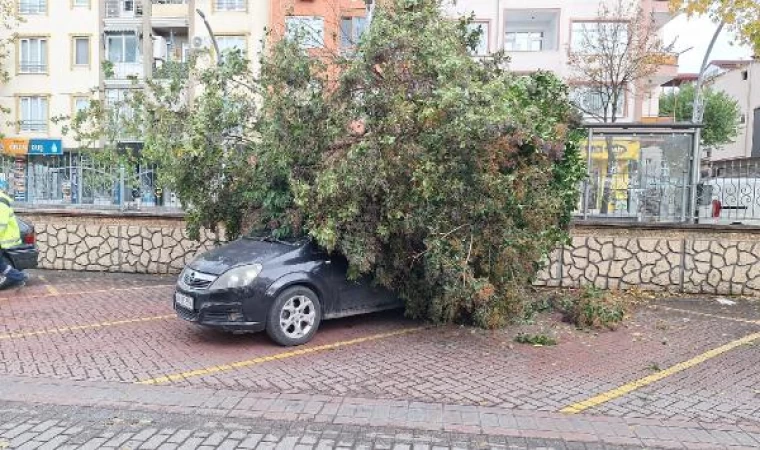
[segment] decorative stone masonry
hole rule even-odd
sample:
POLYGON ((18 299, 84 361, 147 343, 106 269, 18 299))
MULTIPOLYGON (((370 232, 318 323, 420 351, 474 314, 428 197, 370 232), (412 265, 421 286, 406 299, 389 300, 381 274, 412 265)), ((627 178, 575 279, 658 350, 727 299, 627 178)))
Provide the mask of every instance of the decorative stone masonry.
POLYGON ((37 234, 37 241, 40 251, 39 268, 56 269, 159 274, 176 274, 195 256, 213 247, 217 236, 205 230, 199 243, 188 238, 182 215, 103 212, 18 210, 19 216, 33 224, 37 234))
POLYGON ((576 224, 571 232, 571 244, 549 255, 546 268, 539 273, 536 285, 572 287, 591 285, 607 289, 623 289, 635 287, 648 290, 666 290, 700 294, 719 294, 760 295, 760 229, 748 227, 701 225, 576 224))
MULTIPOLYGON (((575 225, 571 231, 571 244, 550 254, 545 268, 538 275, 535 285, 573 287, 592 284, 604 289, 622 289, 635 287, 650 290, 668 290, 699 294, 734 294, 760 296, 760 228, 732 226, 652 224, 597 224, 585 223, 575 225)), ((190 240, 185 229, 186 225, 182 215, 59 210, 45 211, 32 209, 17 211, 21 217, 35 225, 40 253, 40 268, 54 269, 165 274, 176 274, 195 256, 212 248, 219 237, 205 230, 200 243, 190 240)))

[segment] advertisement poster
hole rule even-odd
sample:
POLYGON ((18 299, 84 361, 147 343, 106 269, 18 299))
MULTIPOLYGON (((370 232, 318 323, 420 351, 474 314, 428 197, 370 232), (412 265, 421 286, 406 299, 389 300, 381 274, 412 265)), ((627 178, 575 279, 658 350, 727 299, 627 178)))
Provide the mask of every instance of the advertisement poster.
MULTIPOLYGON (((614 138, 611 144, 611 151, 613 158, 612 166, 609 171, 611 178, 610 182, 611 190, 608 208, 608 213, 627 211, 628 207, 631 162, 640 160, 640 142, 636 140, 614 138)), ((601 209, 605 180, 608 175, 608 170, 610 155, 606 139, 596 139, 591 142, 591 171, 599 174, 599 179, 596 188, 595 203, 591 206, 595 209, 601 209)))

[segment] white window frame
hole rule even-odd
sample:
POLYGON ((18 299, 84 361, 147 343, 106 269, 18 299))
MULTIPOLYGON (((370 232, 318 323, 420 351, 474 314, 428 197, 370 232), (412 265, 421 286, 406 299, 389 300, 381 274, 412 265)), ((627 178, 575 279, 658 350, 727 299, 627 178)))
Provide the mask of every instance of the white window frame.
POLYGON ((132 32, 118 32, 114 33, 110 33, 106 34, 106 59, 115 64, 123 63, 130 64, 135 64, 141 62, 140 43, 137 34, 132 32), (111 55, 111 46, 114 41, 120 41, 122 59, 126 56, 127 52, 126 42, 127 42, 126 36, 133 36, 135 41, 135 61, 123 61, 125 60, 113 61, 110 59, 111 55))
POLYGON ((305 38, 300 43, 302 49, 324 48, 325 43, 325 24, 324 17, 320 16, 286 16, 286 36, 289 40, 295 38, 299 32, 303 31, 305 38))
POLYGON ((46 132, 48 129, 48 110, 49 106, 47 96, 23 96, 19 98, 19 129, 23 132, 46 132))
POLYGON ((242 35, 222 35, 216 36, 216 40, 219 47, 219 51, 221 52, 223 56, 226 51, 234 49, 239 49, 245 57, 247 50, 247 36, 240 34, 242 35), (239 46, 232 43, 235 41, 239 41, 239 46))
POLYGON ((353 49, 358 43, 367 26, 366 17, 362 16, 341 16, 340 33, 340 46, 342 50, 346 50, 353 49), (359 22, 363 22, 363 26, 358 28, 357 24, 359 22))
POLYGON ((47 73, 48 69, 48 39, 44 37, 23 37, 19 39, 19 73, 26 74, 47 73), (34 53, 35 59, 32 59, 30 52, 35 47, 36 53, 34 53))
POLYGON ((75 116, 81 111, 86 110, 88 107, 89 109, 90 99, 88 96, 80 95, 73 97, 72 104, 72 115, 75 116))
POLYGON ((72 39, 72 65, 75 67, 89 67, 91 63, 91 38, 88 36, 73 36, 72 39), (88 42, 86 47, 87 51, 86 56, 86 62, 82 63, 78 63, 79 49, 77 43, 81 40, 88 42))
POLYGON ((82 7, 89 8, 90 6, 90 0, 72 0, 72 6, 75 7, 82 7))
POLYGON ((482 29, 481 39, 478 44, 478 47, 474 50, 473 54, 476 56, 484 56, 489 54, 491 46, 490 45, 490 22, 486 21, 480 21, 476 20, 469 24, 468 25, 468 32, 474 32, 478 28, 482 29))
POLYGON ((24 15, 47 15, 47 0, 19 0, 18 5, 19 10, 19 14, 24 15))
POLYGON ((224 11, 243 12, 247 10, 246 0, 214 0, 214 9, 217 11, 224 11))
POLYGON ((505 42, 504 40, 505 51, 518 52, 540 52, 544 51, 544 47, 545 35, 543 31, 507 31, 505 34, 505 42), (522 48, 518 48, 517 45, 523 43, 528 44, 522 48))

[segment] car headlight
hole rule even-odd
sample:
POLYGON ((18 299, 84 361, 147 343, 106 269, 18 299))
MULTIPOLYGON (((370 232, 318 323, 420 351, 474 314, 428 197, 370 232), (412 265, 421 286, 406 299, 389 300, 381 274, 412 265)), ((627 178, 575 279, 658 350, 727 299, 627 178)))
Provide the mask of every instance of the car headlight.
POLYGON ((223 274, 210 286, 209 290, 222 290, 245 287, 251 284, 256 278, 262 270, 262 265, 258 264, 240 266, 229 270, 223 274))

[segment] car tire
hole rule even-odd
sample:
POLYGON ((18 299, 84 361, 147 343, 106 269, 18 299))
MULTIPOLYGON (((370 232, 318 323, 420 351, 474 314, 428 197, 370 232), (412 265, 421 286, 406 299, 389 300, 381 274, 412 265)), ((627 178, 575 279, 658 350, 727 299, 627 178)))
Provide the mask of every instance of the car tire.
MULTIPOLYGON (((5 288, 10 284, 8 279, 6 275, 2 274, 0 274, 0 289, 4 289, 5 288)), ((8 258, 4 256, 0 256, 0 259, 7 265, 11 267, 14 267, 12 263, 8 258)))
POLYGON ((278 295, 269 311, 266 330, 271 339, 278 344, 284 346, 295 346, 305 344, 312 339, 320 325, 322 316, 321 307, 318 296, 309 288, 302 286, 295 286, 285 290, 278 295))

